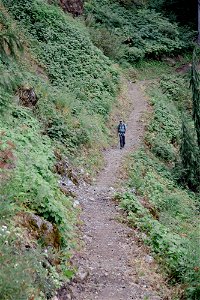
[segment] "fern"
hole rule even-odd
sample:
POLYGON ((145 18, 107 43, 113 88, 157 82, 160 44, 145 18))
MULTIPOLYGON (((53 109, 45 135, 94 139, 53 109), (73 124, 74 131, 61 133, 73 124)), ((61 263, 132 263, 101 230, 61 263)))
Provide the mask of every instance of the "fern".
POLYGON ((17 35, 15 34, 14 30, 11 26, 8 19, 7 18, 4 13, 0 12, 0 58, 4 63, 8 61, 9 57, 12 57, 16 59, 18 53, 23 51, 23 46, 17 35))
POLYGON ((7 31, 7 32, 0 33, 0 56, 3 62, 7 61, 9 55, 15 58, 16 58, 18 51, 20 51, 20 53, 23 49, 21 42, 19 41, 15 35, 11 31, 7 31))

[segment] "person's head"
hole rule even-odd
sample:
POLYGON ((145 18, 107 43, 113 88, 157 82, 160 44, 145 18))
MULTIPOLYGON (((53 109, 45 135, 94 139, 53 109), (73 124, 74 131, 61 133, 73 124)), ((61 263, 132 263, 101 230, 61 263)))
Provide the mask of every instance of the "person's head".
POLYGON ((122 124, 123 122, 123 120, 120 120, 119 123, 122 124))

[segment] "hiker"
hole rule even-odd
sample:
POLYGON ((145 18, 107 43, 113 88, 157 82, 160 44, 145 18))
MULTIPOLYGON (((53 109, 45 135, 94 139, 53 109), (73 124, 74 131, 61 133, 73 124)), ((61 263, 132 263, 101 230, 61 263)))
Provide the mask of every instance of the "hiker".
POLYGON ((118 133, 120 140, 120 149, 124 148, 125 144, 125 135, 127 126, 126 125, 121 119, 118 126, 118 133))

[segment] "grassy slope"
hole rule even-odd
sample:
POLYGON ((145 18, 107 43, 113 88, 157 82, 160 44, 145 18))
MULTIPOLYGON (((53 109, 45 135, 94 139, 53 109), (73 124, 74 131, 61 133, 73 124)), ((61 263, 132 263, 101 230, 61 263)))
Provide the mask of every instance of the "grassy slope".
MULTIPOLYGON (((66 15, 58 8, 37 0, 35 1, 6 1, 6 6, 18 21, 16 25, 1 4, 1 23, 6 19, 9 29, 13 31, 24 45, 25 50, 23 55, 16 60, 10 58, 6 63, 0 62, 1 81, 0 86, 0 133, 1 199, 0 203, 1 219, 1 244, 0 248, 2 269, 0 273, 0 281, 1 299, 28 299, 32 294, 37 299, 45 299, 55 294, 55 290, 74 273, 69 270, 68 262, 69 252, 74 246, 74 233, 73 226, 76 221, 76 213, 72 205, 72 200, 64 195, 59 188, 58 184, 59 176, 54 173, 54 166, 56 162, 55 151, 62 151, 64 155, 72 157, 79 156, 79 161, 83 149, 93 149, 97 151, 104 145, 108 143, 108 130, 105 125, 118 91, 118 75, 107 58, 92 44, 87 33, 83 26, 70 17, 66 15), (27 238, 23 230, 15 225, 15 215, 20 211, 32 212, 53 224, 59 230, 60 244, 60 249, 49 250, 49 255, 45 254, 45 246, 42 241, 34 242, 35 246, 27 253, 24 249, 24 242, 27 238), (16 92, 18 88, 23 86, 33 87, 39 99, 37 106, 33 109, 21 106, 16 92), (13 252, 20 253, 21 259, 14 255, 9 254, 13 252), (7 282, 8 275, 11 280, 7 282)), ((93 160, 94 164, 98 164, 98 160, 93 160)))
POLYGON ((99 147, 96 141, 101 140, 104 145, 108 142, 106 137, 107 131, 105 123, 108 116, 117 93, 118 75, 107 58, 92 44, 86 30, 84 30, 84 25, 79 23, 69 16, 64 14, 60 9, 53 6, 48 5, 43 1, 6 1, 7 6, 17 19, 19 19, 22 27, 26 29, 31 40, 31 47, 37 59, 43 64, 49 78, 51 84, 51 88, 45 97, 46 102, 43 104, 44 96, 39 103, 38 112, 43 121, 46 128, 51 137, 57 139, 67 146, 68 150, 73 152, 84 145, 89 147, 94 143, 99 147), (47 109, 45 108, 49 101, 56 106, 57 110, 56 115, 48 104, 47 109))

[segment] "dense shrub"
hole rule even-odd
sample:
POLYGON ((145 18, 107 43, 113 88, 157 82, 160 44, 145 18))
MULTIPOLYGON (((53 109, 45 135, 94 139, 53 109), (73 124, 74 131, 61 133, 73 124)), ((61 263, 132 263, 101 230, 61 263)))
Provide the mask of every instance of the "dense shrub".
MULTIPOLYGON (((71 202, 60 190, 58 184, 59 177, 54 174, 53 167, 55 163, 54 151, 51 140, 47 136, 41 135, 41 125, 35 117, 30 109, 21 107, 11 101, 8 108, 1 114, 0 125, 0 169, 1 173, 0 178, 1 195, 0 200, 0 243, 1 261, 0 282, 1 298, 6 300, 9 299, 28 299, 33 296, 39 299, 48 299, 54 296, 56 288, 58 288, 66 278, 62 273, 68 271, 66 265, 63 269, 52 266, 48 261, 49 257, 44 250, 45 245, 41 244, 23 232, 22 228, 16 225, 18 219, 15 215, 22 211, 26 211, 31 212, 52 223, 58 232, 60 246, 66 253, 73 245, 72 241, 73 235, 73 225, 75 217, 71 202)), ((58 253, 58 249, 52 249, 52 261, 55 255, 61 264, 62 259, 66 264, 66 257, 62 258, 62 253, 58 253)))
MULTIPOLYGON (((152 58, 157 58, 165 54, 169 55, 174 54, 181 50, 191 48, 191 43, 187 41, 192 41, 192 34, 190 30, 181 35, 181 29, 174 23, 170 23, 169 20, 152 10, 146 9, 137 9, 132 5, 125 6, 117 1, 99 0, 96 0, 92 2, 88 1, 85 5, 87 19, 91 15, 94 19, 89 25, 98 31, 104 28, 112 32, 121 43, 122 50, 121 55, 122 59, 128 60, 130 63, 134 63, 139 60, 145 57, 152 58), (183 38, 187 34, 187 39, 183 38)), ((115 42, 113 42, 113 47, 115 46, 115 42)))
POLYGON ((154 108, 152 121, 150 123, 148 127, 148 132, 146 136, 146 142, 149 146, 153 153, 158 157, 162 159, 171 163, 176 159, 177 146, 179 139, 181 130, 180 125, 181 127, 180 113, 174 104, 172 100, 167 94, 163 94, 162 91, 157 88, 157 86, 154 86, 151 91, 152 98, 151 100, 154 108))
POLYGON ((196 29, 197 17, 196 1, 192 0, 189 6, 187 0, 175 0, 171 1, 163 0, 149 0, 148 2, 149 6, 159 11, 161 11, 167 15, 170 19, 175 20, 179 22, 184 25, 190 25, 191 27, 196 29))
POLYGON ((156 258, 161 262, 170 278, 171 283, 181 282, 185 288, 188 299, 198 299, 199 289, 199 270, 198 266, 199 258, 198 244, 199 238, 199 222, 195 216, 197 213, 195 196, 179 188, 173 180, 170 170, 167 170, 165 166, 154 157, 147 152, 141 150, 137 153, 133 154, 129 162, 130 178, 129 185, 130 189, 136 188, 137 192, 137 196, 131 193, 126 193, 122 195, 118 195, 122 208, 126 210, 128 214, 128 220, 132 226, 137 227, 146 232, 147 236, 144 240, 151 248, 156 258), (143 206, 145 201, 147 205, 143 206), (140 197, 142 200, 140 203, 140 197))
POLYGON ((27 1, 8 0, 10 1, 5 1, 5 5, 9 8, 17 20, 19 20, 28 31, 35 42, 34 50, 37 54, 39 59, 45 63, 48 74, 52 83, 61 87, 66 86, 77 98, 82 92, 87 100, 84 104, 88 111, 106 116, 109 112, 112 103, 116 94, 116 85, 118 81, 118 76, 112 67, 108 59, 99 51, 92 44, 86 31, 84 31, 79 24, 75 23, 71 17, 62 13, 60 9, 49 5, 42 1, 37 0, 27 1))
POLYGON ((42 76, 38 77, 34 73, 27 72, 27 66, 20 62, 17 66, 12 63, 7 72, 3 67, 4 77, 5 80, 1 80, 5 88, 5 82, 8 89, 14 94, 19 86, 28 84, 34 88, 39 100, 34 110, 34 114, 36 115, 43 125, 43 133, 48 134, 53 140, 66 145, 65 151, 70 155, 84 146, 89 147, 93 146, 98 148, 108 143, 108 137, 106 127, 106 122, 113 103, 115 100, 118 90, 118 73, 114 70, 109 61, 91 42, 87 30, 83 30, 83 24, 76 22, 69 15, 65 15, 58 7, 52 6, 43 1, 17 1, 11 0, 4 3, 11 10, 15 17, 29 33, 29 44, 37 57, 43 64, 42 76), (101 145, 97 145, 97 141, 101 141, 101 145), (48 74, 48 79, 45 74, 45 70, 48 74), (45 81, 50 78, 50 82, 45 81))
POLYGON ((17 110, 13 109, 13 117, 10 116, 7 123, 4 118, 0 125, 1 132, 4 132, 1 145, 2 151, 8 141, 10 141, 13 145, 14 163, 15 169, 14 173, 10 179, 7 194, 7 199, 17 199, 20 205, 24 205, 30 208, 51 222, 57 224, 63 234, 68 235, 70 224, 69 218, 70 212, 70 202, 59 190, 57 186, 57 180, 58 180, 52 171, 53 165, 55 160, 51 144, 49 139, 45 137, 41 138, 40 133, 40 128, 39 124, 29 113, 28 109, 22 108, 17 110), (13 129, 11 129, 10 124, 12 124, 13 129))
POLYGON ((189 83, 187 77, 186 78, 180 75, 176 74, 177 75, 166 75, 161 78, 160 82, 160 86, 162 90, 162 91, 169 99, 177 102, 177 104, 178 108, 183 109, 187 108, 190 109, 191 107, 191 93, 189 89, 189 83))
POLYGON ((151 149, 154 154, 158 157, 166 161, 167 161, 171 162, 175 160, 175 152, 173 146, 169 143, 165 143, 164 145, 163 141, 165 140, 165 137, 158 135, 153 141, 152 146, 151 144, 151 149))
POLYGON ((118 60, 122 58, 123 54, 122 39, 115 34, 116 33, 111 32, 107 29, 102 27, 97 29, 91 28, 90 31, 91 38, 93 42, 105 55, 114 60, 118 60))

